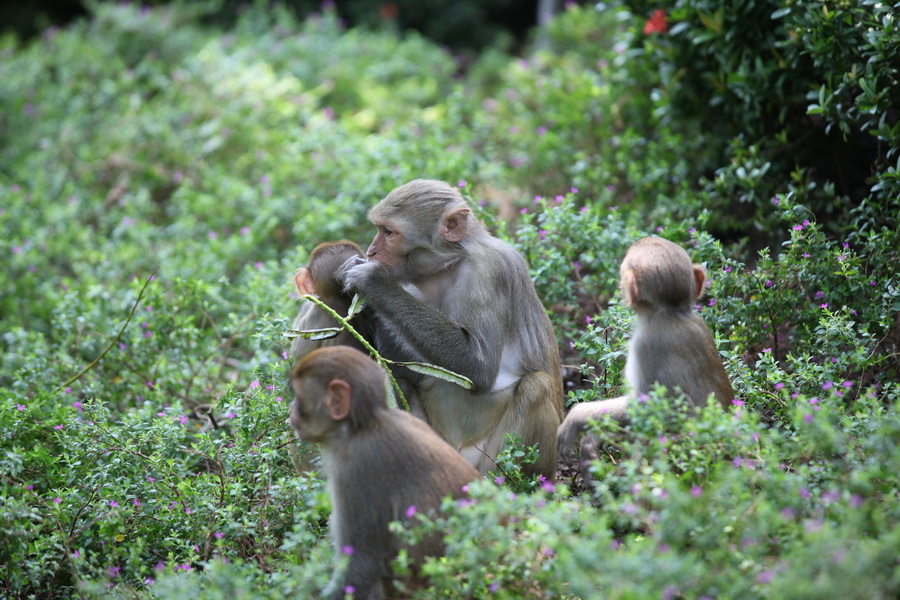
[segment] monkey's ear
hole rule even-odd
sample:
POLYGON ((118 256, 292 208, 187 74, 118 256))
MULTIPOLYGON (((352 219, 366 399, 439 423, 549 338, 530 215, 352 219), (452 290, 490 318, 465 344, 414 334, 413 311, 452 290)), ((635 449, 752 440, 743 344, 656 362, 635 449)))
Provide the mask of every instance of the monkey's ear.
POLYGON ((695 264, 692 266, 693 270, 693 275, 695 282, 695 298, 699 298, 703 293, 704 286, 705 280, 705 272, 702 266, 698 264, 695 264))
POLYGON ((351 404, 351 393, 352 389, 349 383, 339 379, 333 379, 328 384, 326 391, 326 398, 325 403, 333 420, 338 421, 345 419, 349 415, 351 404))
POLYGON ((631 270, 626 270, 622 275, 622 280, 621 287, 626 296, 625 300, 627 305, 632 306, 639 301, 639 289, 634 272, 631 270))
POLYGON ((295 284, 298 290, 301 295, 312 295, 316 294, 316 288, 311 276, 309 269, 305 267, 300 267, 295 274, 294 279, 295 284))
POLYGON ((452 243, 459 242, 465 236, 467 229, 468 216, 471 210, 463 207, 447 212, 444 216, 440 229, 440 235, 447 241, 452 243))

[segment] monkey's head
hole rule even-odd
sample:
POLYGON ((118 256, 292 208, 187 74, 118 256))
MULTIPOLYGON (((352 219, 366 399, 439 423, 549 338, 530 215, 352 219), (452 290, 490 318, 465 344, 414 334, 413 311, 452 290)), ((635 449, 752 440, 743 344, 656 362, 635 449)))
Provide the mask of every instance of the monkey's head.
POLYGON ((326 442, 339 433, 340 428, 348 428, 352 433, 369 422, 378 410, 387 409, 386 394, 386 377, 382 369, 366 355, 355 349, 345 346, 333 346, 316 349, 303 358, 292 371, 291 382, 295 396, 290 408, 290 422, 299 437, 305 441, 316 442, 326 442))
POLYGON ((637 312, 648 309, 665 307, 674 308, 690 308, 693 302, 702 294, 705 275, 702 266, 693 264, 685 250, 673 242, 657 237, 647 237, 639 240, 632 245, 627 252, 620 269, 620 287, 627 304, 637 312))
POLYGON ((441 180, 414 180, 395 189, 369 211, 369 219, 377 228, 377 233, 366 253, 370 261, 376 261, 392 272, 400 280, 413 281, 439 271, 460 259, 465 249, 467 238, 480 230, 480 225, 459 190, 441 180))
POLYGON ((307 266, 299 268, 294 277, 296 286, 301 295, 311 294, 317 295, 322 299, 336 299, 341 293, 341 283, 339 279, 339 273, 346 260, 353 258, 362 258, 363 254, 358 245, 345 239, 337 242, 328 242, 317 245, 309 255, 307 266))

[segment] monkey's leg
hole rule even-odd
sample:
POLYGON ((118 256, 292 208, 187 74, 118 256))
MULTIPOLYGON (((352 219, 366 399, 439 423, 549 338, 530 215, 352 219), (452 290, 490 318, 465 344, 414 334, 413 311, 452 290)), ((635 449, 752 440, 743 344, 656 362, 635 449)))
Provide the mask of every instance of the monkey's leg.
POLYGON ((551 481, 555 479, 558 459, 556 433, 562 417, 556 409, 554 403, 546 400, 559 393, 557 384, 548 373, 541 371, 529 372, 520 380, 515 392, 513 402, 501 419, 496 431, 506 433, 518 435, 526 446, 538 445, 539 461, 527 470, 527 475, 542 475, 551 481))

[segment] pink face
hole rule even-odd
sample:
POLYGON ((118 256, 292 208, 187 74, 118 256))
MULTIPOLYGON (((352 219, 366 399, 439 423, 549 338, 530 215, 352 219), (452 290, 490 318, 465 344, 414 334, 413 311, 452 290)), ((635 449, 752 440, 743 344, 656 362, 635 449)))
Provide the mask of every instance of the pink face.
POLYGON ((389 223, 377 225, 378 230, 374 238, 367 251, 367 256, 370 260, 374 260, 388 267, 396 267, 401 260, 404 242, 402 234, 389 223))

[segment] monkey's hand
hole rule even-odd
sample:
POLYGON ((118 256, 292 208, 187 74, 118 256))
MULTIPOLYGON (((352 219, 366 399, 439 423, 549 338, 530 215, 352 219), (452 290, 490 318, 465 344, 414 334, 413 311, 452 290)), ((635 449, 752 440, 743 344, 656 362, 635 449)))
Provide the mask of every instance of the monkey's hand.
POLYGON ((588 402, 586 403, 580 403, 573 406, 563 422, 557 429, 557 445, 559 455, 566 464, 572 464, 572 453, 577 441, 587 428, 588 420, 594 415, 597 403, 588 402))
POLYGON ((341 267, 338 274, 338 278, 342 285, 344 291, 348 293, 355 293, 363 291, 363 287, 366 281, 370 279, 373 273, 381 265, 376 261, 368 261, 361 257, 350 257, 341 267))

